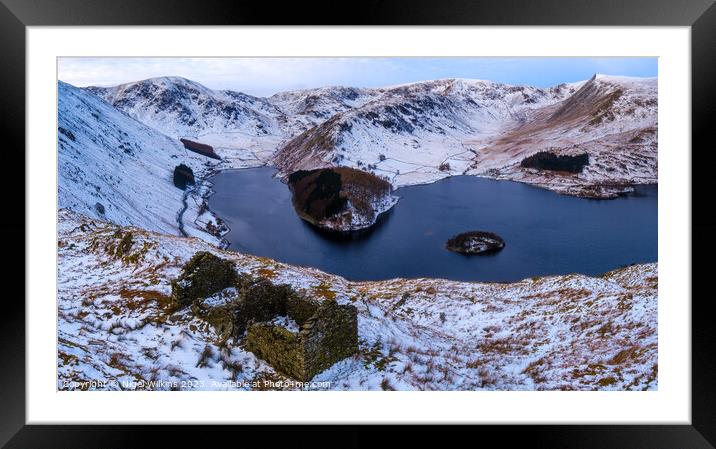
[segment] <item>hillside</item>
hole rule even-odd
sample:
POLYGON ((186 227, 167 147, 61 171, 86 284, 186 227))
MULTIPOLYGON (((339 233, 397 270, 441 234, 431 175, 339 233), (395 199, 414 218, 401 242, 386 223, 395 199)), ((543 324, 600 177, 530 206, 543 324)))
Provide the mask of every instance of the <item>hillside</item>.
POLYGON ((599 277, 575 275, 535 278, 509 284, 467 283, 433 279, 396 280, 356 283, 312 269, 292 266, 257 257, 220 250, 200 240, 175 237, 90 219, 63 209, 59 214, 58 256, 62 274, 58 281, 58 389, 88 389, 88 381, 104 381, 96 389, 251 389, 251 382, 262 379, 287 380, 237 343, 221 341, 212 329, 185 309, 174 311, 169 306, 170 282, 178 277, 181 267, 198 251, 208 251, 236 263, 238 271, 289 285, 320 301, 329 298, 358 307, 359 353, 317 375, 308 389, 355 390, 653 390, 657 389, 657 264, 644 264, 616 270, 599 277), (114 251, 120 242, 128 242, 121 253, 114 251))
POLYGON ((87 381, 114 380, 98 389, 246 389, 245 383, 260 379, 286 380, 237 342, 225 341, 188 309, 174 309, 168 297, 182 267, 197 251, 208 251, 236 264, 236 270, 276 283, 285 283, 316 300, 334 299, 358 308, 359 353, 318 374, 309 389, 354 390, 400 389, 409 390, 656 390, 658 264, 633 265, 596 277, 577 275, 538 277, 507 284, 457 282, 438 279, 396 279, 378 282, 353 282, 321 271, 220 249, 226 228, 205 204, 212 187, 205 179, 216 170, 275 164, 293 188, 302 212, 355 228, 374 223, 376 216, 396 203, 391 189, 461 174, 516 180, 576 196, 609 198, 629 190, 631 183, 657 183, 657 80, 601 76, 586 81, 543 89, 475 80, 447 79, 374 89, 331 87, 280 93, 267 98, 210 89, 180 77, 162 77, 109 88, 79 88, 58 83, 58 267, 58 368, 60 389, 85 389, 87 381))
POLYGON ((444 80, 416 84, 387 90, 382 99, 336 115, 323 124, 289 140, 272 159, 285 172, 307 167, 343 165, 369 169, 388 178, 396 186, 427 182, 450 175, 467 174, 522 181, 565 193, 583 196, 608 197, 627 189, 631 183, 657 183, 656 144, 657 110, 656 79, 613 77, 599 75, 586 82, 559 86, 545 90, 469 80, 444 80), (572 176, 546 171, 521 169, 520 162, 529 155, 548 150, 562 154, 587 153, 593 162, 582 175, 572 176))
POLYGON ((357 168, 386 178, 394 187, 431 182, 447 176, 463 174, 515 180, 578 196, 609 197, 629 190, 631 183, 656 183, 657 80, 596 75, 592 79, 545 89, 466 79, 444 79, 373 89, 336 86, 279 93, 265 99, 231 91, 216 91, 179 77, 156 78, 109 88, 87 88, 130 116, 172 137, 193 139, 213 146, 229 166, 237 168, 267 164, 276 165, 284 176, 294 171, 339 166, 357 168), (593 163, 579 176, 521 168, 520 161, 530 155, 550 150, 558 154, 587 153, 593 163))
POLYGON ((658 182, 657 97, 657 80, 596 75, 570 97, 561 102, 537 111, 529 122, 510 128, 496 139, 480 142, 484 146, 467 174, 485 174, 500 179, 510 179, 537 185, 570 194, 591 197, 609 197, 629 190, 630 184, 649 184, 658 182), (524 158, 541 151, 548 151, 557 155, 588 155, 589 162, 579 174, 559 173, 522 168, 520 164, 524 158))
POLYGON ((261 165, 263 160, 269 156, 282 139, 284 133, 281 127, 282 113, 265 99, 231 91, 215 91, 193 81, 178 77, 160 77, 109 87, 91 87, 85 88, 133 118, 172 138, 186 138, 210 145, 218 150, 220 156, 232 159, 235 165, 261 165))
MULTIPOLYGON (((58 203, 60 208, 68 208, 89 216, 108 220, 123 225, 132 225, 159 232, 179 234, 177 215, 183 206, 183 191, 173 185, 174 168, 183 163, 199 176, 211 168, 211 160, 184 149, 182 144, 135 120, 88 92, 60 82, 58 86, 58 203)), ((185 222, 190 224, 185 230, 191 234, 201 236, 216 243, 216 239, 194 224, 199 206, 189 201, 185 222)), ((214 221, 208 213, 197 221, 214 221)))
POLYGON ((577 85, 565 85, 547 90, 521 86, 512 86, 480 80, 449 79, 416 83, 384 89, 383 95, 378 99, 358 107, 335 115, 322 124, 305 132, 286 143, 276 154, 273 160, 280 169, 287 173, 296 169, 320 166, 343 165, 370 170, 386 177, 396 186, 427 182, 467 170, 479 147, 466 144, 468 140, 478 137, 490 138, 506 128, 528 120, 534 110, 561 100, 576 90, 577 85))

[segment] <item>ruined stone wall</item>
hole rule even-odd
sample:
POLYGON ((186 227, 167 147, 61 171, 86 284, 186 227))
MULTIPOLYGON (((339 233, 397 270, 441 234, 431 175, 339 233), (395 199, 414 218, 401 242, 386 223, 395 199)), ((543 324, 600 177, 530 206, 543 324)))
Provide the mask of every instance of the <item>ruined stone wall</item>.
POLYGON ((237 331, 242 334, 251 322, 257 322, 268 321, 278 315, 286 315, 286 308, 287 298, 292 294, 292 290, 287 284, 276 285, 265 279, 259 279, 244 288, 241 293, 241 299, 239 303, 236 318, 237 331))
POLYGON ((304 363, 303 344, 300 334, 294 333, 282 327, 268 323, 255 323, 248 328, 246 339, 246 349, 273 366, 276 371, 300 380, 308 380, 304 363))
POLYGON ((191 305, 192 314, 212 327, 220 339, 238 339, 246 332, 244 341, 246 349, 270 364, 279 372, 296 379, 306 381, 341 360, 352 355, 358 350, 357 311, 353 305, 339 305, 334 299, 320 302, 303 295, 284 284, 277 285, 264 278, 253 279, 237 274, 233 263, 207 252, 197 252, 185 266, 179 278, 172 282, 172 300, 177 307, 191 305), (298 324, 299 330, 291 330, 270 321, 279 316, 287 316, 298 324), (212 300, 208 303, 204 300, 210 296, 212 300))
POLYGON ((234 286, 237 279, 237 276, 233 262, 218 257, 208 252, 202 251, 195 254, 184 267, 181 276, 171 283, 172 291, 171 297, 175 305, 182 307, 190 304, 197 299, 203 299, 228 287, 234 286))
POLYGON ((319 307, 319 303, 297 294, 292 294, 287 298, 286 309, 286 314, 300 326, 304 325, 307 321, 317 313, 319 307))
POLYGON ((306 376, 309 380, 316 374, 328 368, 338 361, 351 356, 358 350, 357 313, 356 307, 349 305, 340 305, 332 300, 322 302, 315 316, 308 320, 302 328, 301 333, 305 363, 306 376))
POLYGON ((195 301, 191 307, 192 312, 196 317, 201 319, 213 327, 214 333, 222 340, 235 339, 246 330, 237 325, 236 320, 238 306, 235 302, 213 307, 206 307, 201 301, 195 301))
POLYGON ((357 311, 352 305, 340 305, 331 300, 319 304, 308 299, 296 296, 290 303, 289 316, 302 326, 300 332, 296 333, 270 323, 255 323, 249 327, 245 341, 247 349, 269 363, 279 372, 302 381, 307 381, 339 361, 354 354, 358 348, 357 325, 357 311), (312 310, 316 312, 306 319, 308 313, 312 310))

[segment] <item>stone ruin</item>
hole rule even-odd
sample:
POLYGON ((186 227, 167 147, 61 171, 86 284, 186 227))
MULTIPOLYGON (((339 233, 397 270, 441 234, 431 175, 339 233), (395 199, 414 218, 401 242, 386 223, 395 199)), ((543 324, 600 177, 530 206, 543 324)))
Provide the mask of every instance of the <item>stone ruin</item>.
POLYGON ((288 301, 287 317, 296 323, 297 327, 293 329, 271 322, 259 322, 251 324, 247 329, 246 342, 246 349, 252 352, 269 363, 278 371, 299 380, 306 381, 341 360, 354 354, 358 349, 357 324, 357 312, 355 307, 350 305, 340 305, 334 300, 329 300, 319 303, 303 298, 297 297, 288 301), (305 309, 306 315, 301 315, 300 309, 305 309))
POLYGON ((264 278, 252 278, 237 274, 233 263, 207 252, 197 252, 185 266, 179 278, 172 282, 172 300, 177 307, 191 306, 193 314, 211 326, 220 338, 242 341, 246 349, 267 362, 278 372, 301 381, 307 381, 342 359, 352 356, 358 350, 357 311, 354 306, 338 304, 335 300, 317 301, 302 294, 283 284, 274 284, 264 278))

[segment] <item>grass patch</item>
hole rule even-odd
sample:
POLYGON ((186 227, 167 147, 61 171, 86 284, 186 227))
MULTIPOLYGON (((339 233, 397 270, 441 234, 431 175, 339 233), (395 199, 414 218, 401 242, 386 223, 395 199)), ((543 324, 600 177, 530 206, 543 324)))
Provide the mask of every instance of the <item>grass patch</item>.
POLYGON ((336 293, 332 290, 331 290, 329 285, 325 282, 321 282, 318 286, 313 287, 313 290, 316 296, 320 297, 327 300, 334 300, 336 297, 336 293))
POLYGON ((272 279, 276 278, 278 274, 273 269, 264 267, 257 270, 256 273, 261 277, 268 279, 272 279))

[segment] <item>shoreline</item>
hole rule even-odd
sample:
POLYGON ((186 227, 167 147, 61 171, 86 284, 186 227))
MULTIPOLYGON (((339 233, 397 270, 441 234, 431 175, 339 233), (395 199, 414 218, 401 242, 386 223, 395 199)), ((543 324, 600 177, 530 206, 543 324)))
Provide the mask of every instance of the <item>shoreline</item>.
MULTIPOLYGON (((219 238, 221 243, 216 246, 220 249, 240 254, 253 255, 245 250, 231 248, 232 243, 226 236, 231 232, 231 228, 223 218, 208 206, 208 200, 215 192, 212 188, 211 177, 225 171, 233 171, 262 168, 272 169, 271 178, 275 178, 285 186, 284 178, 276 175, 281 172, 275 165, 267 164, 244 167, 214 167, 210 170, 205 171, 197 180, 197 184, 201 184, 202 188, 196 188, 189 194, 206 203, 206 208, 216 220, 220 220, 225 230, 219 238)), ((542 190, 552 191, 556 194, 597 201, 609 200, 637 194, 634 189, 640 186, 658 186, 658 183, 634 184, 630 185, 633 191, 609 198, 595 198, 572 195, 530 183, 511 179, 498 179, 486 176, 467 174, 461 174, 439 178, 431 182, 404 186, 393 190, 393 195, 400 197, 400 188, 427 185, 452 177, 465 176, 502 181, 508 181, 521 184, 542 190)), ((368 228, 350 232, 334 231, 320 228, 299 216, 301 220, 324 238, 343 241, 352 241, 359 239, 367 238, 382 220, 393 212, 394 206, 379 214, 374 225, 368 228)), ((460 281, 444 277, 424 277, 406 278, 401 277, 364 280, 354 280, 344 277, 347 282, 380 282, 392 279, 440 279, 459 282, 485 282, 499 284, 506 284, 514 282, 514 280, 506 281, 493 280, 483 281, 460 281)), ((310 265, 289 264, 298 267, 320 270, 328 275, 343 277, 342 275, 310 265)), ((537 276, 536 277, 570 275, 600 276, 598 274, 589 274, 576 272, 561 274, 554 273, 537 276)), ((630 266, 636 263, 629 263, 608 268, 604 273, 630 266)), ((202 232, 209 232, 204 228, 199 228, 200 224, 194 221, 194 225, 202 232)), ((280 260, 268 257, 276 262, 283 264, 287 263, 280 260)), ((635 264, 655 263, 659 261, 639 262, 635 264)), ((524 279, 532 278, 528 276, 524 279)))
MULTIPOLYGON (((218 239, 219 245, 214 245, 223 250, 228 249, 230 242, 223 237, 232 231, 223 219, 208 206, 208 199, 214 192, 212 188, 213 184, 208 180, 213 176, 227 169, 218 169, 213 165, 196 177, 196 182, 193 188, 184 192, 182 199, 183 207, 177 214, 177 223, 181 236, 187 238, 192 238, 185 230, 185 225, 184 216, 189 207, 188 201, 190 197, 198 201, 201 205, 198 213, 192 223, 197 231, 208 234, 218 239), (218 235, 215 234, 205 227, 197 223, 198 218, 207 212, 218 223, 219 223, 226 229, 218 235)), ((200 239, 204 240, 200 235, 200 239)))
MULTIPOLYGON (((58 293, 60 314, 58 354, 78 362, 57 367, 59 379, 70 379, 86 369, 89 378, 112 378, 115 369, 108 361, 114 353, 134 355, 121 359, 127 371, 140 377, 146 376, 159 359, 162 370, 178 365, 184 372, 180 377, 211 381, 228 375, 222 364, 196 364, 207 346, 217 355, 221 349, 212 330, 196 326, 190 313, 165 314, 163 299, 171 293, 170 285, 179 268, 198 251, 208 251, 235 263, 239 272, 260 276, 270 273, 272 283, 285 283, 321 298, 334 297, 339 301, 356 305, 359 315, 360 359, 347 360, 318 374, 316 381, 332 381, 331 388, 344 390, 381 389, 377 381, 388 374, 405 389, 509 390, 522 389, 557 389, 566 382, 576 390, 657 388, 658 382, 651 369, 656 362, 657 334, 658 263, 640 264, 610 271, 601 276, 554 275, 508 283, 477 282, 424 278, 355 282, 315 269, 280 263, 232 251, 223 251, 206 242, 100 222, 69 210, 59 213, 60 264, 66 267, 58 293), (116 230, 131 230, 136 241, 148 244, 141 257, 107 262, 105 248, 116 243, 116 230), (643 350, 627 360, 630 370, 605 368, 598 378, 570 375, 576 369, 585 370, 596 361, 608 359, 637 343, 643 350), (376 373, 371 350, 376 344, 395 355, 376 373), (109 329, 93 318, 115 307, 124 318, 109 329), (437 363, 446 366, 451 376, 424 380, 418 375, 437 363), (485 372, 463 369, 475 360, 486 361, 492 381, 484 385, 485 372), (113 276, 99 276, 106 289, 97 289, 96 279, 78 275, 88 267, 113 276), (606 339, 594 340, 605 323, 619 323, 606 339), (91 286, 96 300, 86 304, 78 293, 91 286), (141 298, 147 309, 133 307, 127 298, 141 298), (551 340, 544 343, 542 328, 557 331, 551 340), (190 357, 175 358, 177 343, 190 357), (417 367, 417 376, 403 367, 409 363, 417 367), (172 248, 172 258, 164 264, 167 248, 172 248), (599 379, 612 377, 614 382, 600 385, 599 379), (535 363, 546 357, 557 365, 535 363), (533 370, 525 371, 525 364, 533 362, 533 370), (166 325, 174 329, 167 340, 166 325), (173 316, 172 320, 159 320, 155 317, 173 316), (429 357, 415 357, 417 351, 429 357)), ((264 362, 246 363, 254 359, 239 346, 231 343, 228 361, 241 363, 245 370, 237 373, 240 379, 252 379, 269 368, 264 362)), ((143 251, 138 243, 133 251, 143 251)))

